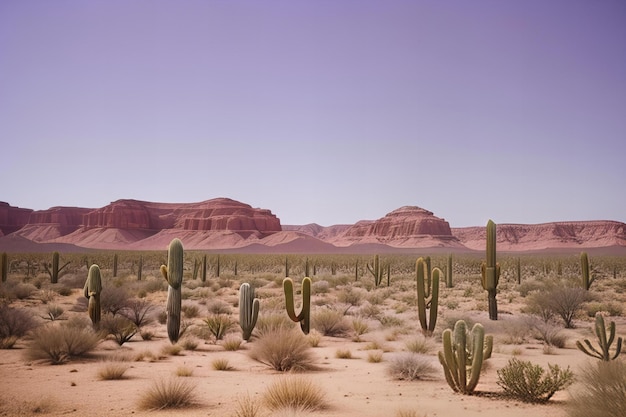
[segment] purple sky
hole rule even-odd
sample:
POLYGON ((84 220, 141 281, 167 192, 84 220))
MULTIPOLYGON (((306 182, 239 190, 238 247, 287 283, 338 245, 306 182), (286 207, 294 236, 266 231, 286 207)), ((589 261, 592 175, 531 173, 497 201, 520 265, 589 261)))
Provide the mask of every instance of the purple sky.
POLYGON ((378 218, 403 205, 418 205, 449 221, 452 227, 483 225, 491 218, 497 223, 537 223, 565 220, 626 220, 626 2, 620 0, 428 1, 314 0, 257 1, 61 0, 53 1, 1 0, 0 11, 0 200, 16 206, 40 209, 61 205, 99 208, 121 197, 162 202, 194 202, 225 196, 274 212, 284 224, 318 223, 325 226, 378 218))

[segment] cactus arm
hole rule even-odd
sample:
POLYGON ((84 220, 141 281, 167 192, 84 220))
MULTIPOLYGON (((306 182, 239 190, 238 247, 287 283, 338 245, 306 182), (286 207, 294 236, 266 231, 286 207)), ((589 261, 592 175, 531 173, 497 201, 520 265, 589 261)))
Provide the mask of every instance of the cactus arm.
POLYGON ((479 323, 474 325, 472 330, 473 352, 470 375, 470 379, 466 386, 467 392, 472 392, 476 388, 480 375, 484 358, 483 354, 484 344, 484 327, 479 323))
POLYGON ((493 336, 488 334, 485 338, 483 359, 486 360, 490 358, 491 358, 492 353, 493 349, 493 336))
POLYGON ((440 268, 434 268, 432 271, 432 286, 430 302, 430 312, 429 310, 430 317, 428 329, 430 334, 434 332, 437 320, 438 306, 439 283, 441 272, 440 268))
POLYGON ((444 370, 444 375, 447 382, 450 387, 456 392, 458 392, 458 388, 454 379, 453 375, 454 375, 450 369, 447 362, 446 361, 445 356, 443 352, 439 351, 438 354, 439 361, 442 366, 444 370))
POLYGON ((419 320, 421 326, 424 331, 428 329, 428 326, 426 322, 426 305, 425 284, 425 272, 426 266, 424 260, 420 257, 416 262, 416 269, 417 291, 418 315, 419 320))
POLYGON ((295 322, 299 322, 302 318, 302 310, 299 315, 295 313, 295 306, 293 286, 293 280, 289 278, 285 278, 283 281, 283 289, 285 294, 286 308, 287 313, 290 319, 295 322))
POLYGON ((589 340, 585 339, 584 342, 586 346, 587 344, 587 349, 580 341, 576 341, 576 345, 578 349, 589 356, 591 356, 602 360, 603 358, 601 354, 593 347, 589 341, 589 340))
POLYGON ((614 354, 610 359, 613 360, 617 358, 620 355, 622 347, 622 341, 623 341, 622 337, 618 337, 616 344, 616 350, 614 354))
POLYGON ((454 341, 457 365, 458 367, 458 378, 460 391, 467 394, 467 370, 466 365, 467 361, 466 342, 466 326, 464 321, 458 320, 454 327, 454 341))
POLYGON ((247 283, 242 283, 240 287, 239 301, 240 323, 243 339, 247 341, 250 339, 258 318, 259 306, 260 303, 258 299, 254 297, 254 288, 247 283))

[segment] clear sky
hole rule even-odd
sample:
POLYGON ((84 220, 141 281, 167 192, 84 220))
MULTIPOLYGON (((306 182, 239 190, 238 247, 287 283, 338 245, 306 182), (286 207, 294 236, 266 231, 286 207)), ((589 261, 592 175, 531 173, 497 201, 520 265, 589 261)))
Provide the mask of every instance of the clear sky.
POLYGON ((0 201, 38 210, 60 205, 98 208, 123 197, 158 202, 196 202, 223 196, 272 211, 285 224, 337 224, 376 219, 401 206, 418 205, 447 220, 454 227, 484 225, 490 217, 497 223, 537 223, 566 220, 626 220, 626 2, 619 0, 448 0, 284 0, 169 0, 1 0, 0 5, 0 201))

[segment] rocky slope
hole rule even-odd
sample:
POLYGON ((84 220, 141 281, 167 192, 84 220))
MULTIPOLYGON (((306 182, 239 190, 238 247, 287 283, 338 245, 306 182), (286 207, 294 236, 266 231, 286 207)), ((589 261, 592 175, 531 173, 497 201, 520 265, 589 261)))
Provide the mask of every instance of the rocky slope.
MULTIPOLYGON (((39 251, 49 250, 52 244, 63 245, 66 251, 73 244, 76 248, 146 250, 162 250, 174 236, 182 239, 187 249, 253 252, 295 253, 321 253, 342 252, 347 253, 410 252, 415 249, 428 248, 433 251, 460 251, 485 250, 485 227, 451 228, 447 221, 422 208, 414 206, 401 207, 376 220, 363 220, 351 225, 337 225, 325 227, 315 224, 299 226, 281 225, 279 219, 270 210, 257 208, 228 198, 217 198, 197 203, 157 203, 133 200, 119 200, 101 208, 54 207, 48 210, 36 211, 11 206, 0 202, 0 251, 27 251, 29 241, 34 246, 28 250, 39 251)), ((518 224, 499 224, 497 229, 498 249, 504 251, 522 251, 560 249, 620 248, 626 254, 626 224, 614 221, 578 221, 530 225, 518 224)))

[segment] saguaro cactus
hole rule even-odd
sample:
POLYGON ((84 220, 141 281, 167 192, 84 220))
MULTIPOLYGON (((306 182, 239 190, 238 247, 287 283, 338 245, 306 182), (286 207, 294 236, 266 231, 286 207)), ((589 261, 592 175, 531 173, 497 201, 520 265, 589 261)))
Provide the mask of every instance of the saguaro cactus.
POLYGON ((102 289, 101 276, 101 272, 99 266, 94 264, 89 268, 88 277, 84 286, 84 296, 89 300, 88 305, 88 314, 94 326, 95 326, 100 322, 101 316, 101 308, 100 297, 102 289))
POLYGON ((589 262, 587 252, 581 252, 580 256, 582 275, 582 286, 585 290, 589 290, 591 285, 596 278, 591 276, 591 270, 589 262))
POLYGON ((622 337, 618 337, 616 341, 615 351, 613 355, 610 354, 610 350, 611 346, 615 340, 616 331, 615 322, 611 321, 609 324, 609 333, 608 338, 603 316, 599 313, 596 313, 595 320, 595 332, 598 339, 599 348, 597 349, 593 347, 588 339, 583 339, 584 345, 579 341, 576 342, 576 346, 583 352, 588 355, 605 361, 609 361, 617 358, 621 352, 622 344, 622 337))
POLYGON ((379 259, 379 255, 375 255, 375 257, 372 265, 367 264, 367 270, 372 274, 374 278, 375 286, 378 287, 381 283, 384 276, 384 268, 382 264, 379 259))
POLYGON ((142 277, 143 263, 143 258, 144 257, 140 256, 138 265, 137 280, 140 281, 141 281, 142 277))
POLYGON ((247 341, 250 339, 258 318, 260 300, 254 296, 254 288, 248 283, 242 283, 240 287, 239 298, 239 320, 242 331, 242 338, 247 341))
POLYGON ((497 320, 498 314, 496 296, 500 273, 500 266, 496 261, 496 224, 491 220, 489 220, 486 227, 487 233, 486 256, 487 260, 481 264, 481 271, 482 277, 481 282, 484 289, 488 292, 489 312, 489 318, 492 320, 497 320))
POLYGON ((447 258, 446 277, 446 287, 448 288, 452 288, 453 286, 453 259, 452 254, 449 254, 447 258))
POLYGON ((44 268, 49 275, 51 279, 51 283, 58 283, 59 274, 64 268, 68 266, 70 262, 66 262, 63 266, 59 267, 59 259, 60 257, 59 252, 55 251, 53 254, 53 258, 51 266, 49 268, 48 264, 44 263, 44 268))
POLYGON ((418 309, 418 316, 423 333, 428 336, 432 335, 436 324, 437 319, 439 284, 440 276, 441 272, 439 268, 432 269, 432 277, 429 273, 426 260, 420 256, 416 262, 417 299, 418 309), (429 317, 427 320, 426 311, 429 308, 429 317))
POLYGON ((201 276, 201 280, 202 282, 206 282, 207 276, 207 256, 206 253, 203 257, 202 262, 201 276))
POLYGON ((466 329, 466 323, 462 320, 458 320, 454 327, 454 337, 450 329, 445 329, 442 335, 443 341, 443 351, 438 351, 438 358, 444 370, 445 378, 449 385, 455 392, 459 392, 463 394, 472 394, 476 387, 479 380, 481 370, 484 360, 490 356, 492 348, 492 338, 488 338, 485 345, 484 327, 479 323, 475 324, 469 336, 466 329))
POLYGON ((6 252, 3 252, 0 258, 0 270, 1 282, 6 282, 8 273, 8 256, 6 252))
POLYGON ((168 266, 161 265, 161 273, 169 284, 167 302, 167 327, 168 337, 173 345, 178 341, 180 329, 181 311, 181 288, 183 277, 183 258, 184 252, 182 243, 177 237, 170 242, 168 250, 168 266))
POLYGON ((293 280, 289 278, 285 278, 283 281, 283 285, 285 296, 287 313, 290 319, 295 322, 299 322, 302 330, 304 334, 308 334, 310 330, 310 309, 311 287, 311 280, 309 277, 305 277, 302 282, 302 304, 300 313, 296 314, 295 307, 293 285, 293 280))
POLYGON ((113 263, 113 277, 117 277, 118 267, 118 255, 116 254, 114 254, 113 263))

